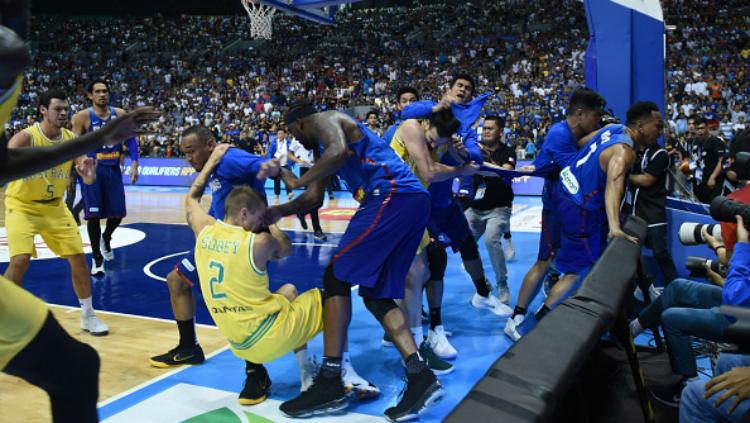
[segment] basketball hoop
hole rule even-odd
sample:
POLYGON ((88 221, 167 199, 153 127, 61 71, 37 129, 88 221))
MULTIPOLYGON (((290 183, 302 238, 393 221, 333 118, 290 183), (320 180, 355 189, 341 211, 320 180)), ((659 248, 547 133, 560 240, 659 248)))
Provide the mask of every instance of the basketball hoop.
POLYGON ((241 0, 242 3, 250 18, 250 23, 251 37, 255 39, 263 39, 270 40, 272 37, 272 24, 273 16, 276 12, 276 8, 263 4, 258 0, 241 0))

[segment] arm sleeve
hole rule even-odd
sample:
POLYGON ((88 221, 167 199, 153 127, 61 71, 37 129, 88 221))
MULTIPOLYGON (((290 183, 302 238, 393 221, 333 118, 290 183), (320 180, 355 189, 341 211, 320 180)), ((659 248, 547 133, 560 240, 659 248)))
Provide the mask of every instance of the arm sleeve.
POLYGON ((266 153, 266 158, 271 159, 272 157, 273 159, 276 152, 277 146, 277 142, 274 140, 269 143, 269 145, 268 149, 266 153))
POLYGON ((735 245, 734 252, 729 264, 729 271, 725 280, 722 296, 722 303, 726 305, 750 307, 750 244, 739 242, 735 245))
POLYGON ((464 134, 463 141, 464 139, 464 144, 469 154, 471 160, 478 164, 483 164, 483 156, 481 150, 478 145, 477 140, 477 131, 473 128, 469 128, 464 134))
POLYGON ((127 140, 129 153, 132 162, 133 161, 138 161, 139 159, 139 146, 136 137, 131 137, 131 138, 127 140))
POLYGON ((669 159, 668 155, 665 150, 658 150, 652 160, 650 160, 644 172, 649 174, 657 178, 659 178, 665 174, 669 166, 669 159))
POLYGON ((432 115, 432 109, 437 103, 430 101, 424 100, 426 101, 420 101, 413 103, 405 108, 401 113, 401 120, 425 118, 432 115))
POLYGON ((242 152, 236 149, 230 149, 221 161, 215 172, 221 179, 225 179, 230 181, 234 181, 238 184, 250 182, 254 182, 256 176, 261 164, 268 160, 248 153, 242 152))

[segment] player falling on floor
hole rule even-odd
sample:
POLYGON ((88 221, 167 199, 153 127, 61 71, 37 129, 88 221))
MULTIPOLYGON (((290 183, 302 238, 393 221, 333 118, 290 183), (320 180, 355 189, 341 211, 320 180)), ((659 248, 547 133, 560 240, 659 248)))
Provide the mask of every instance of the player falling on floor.
POLYGON ((281 411, 292 418, 340 410, 347 406, 348 401, 342 381, 342 361, 352 309, 351 286, 359 283, 359 294, 363 297, 365 306, 381 324, 393 340, 406 366, 407 387, 397 405, 384 411, 387 419, 399 421, 415 417, 426 407, 442 396, 442 386, 419 354, 403 313, 394 300, 403 298, 407 273, 423 235, 429 216, 429 196, 421 183, 385 142, 362 124, 339 112, 319 112, 309 103, 296 103, 287 110, 285 122, 296 139, 318 156, 314 165, 300 180, 277 164, 273 176, 279 175, 294 188, 306 186, 306 190, 293 201, 267 209, 267 224, 275 223, 280 217, 300 213, 318 206, 323 201, 323 189, 328 176, 338 172, 360 205, 342 237, 338 248, 323 275, 324 320, 324 361, 313 385, 298 397, 282 404, 281 411))
MULTIPOLYGON (((104 261, 113 261, 114 255, 111 245, 112 236, 126 214, 125 196, 120 165, 123 153, 123 144, 116 144, 101 147, 88 155, 97 160, 96 181, 91 185, 80 185, 84 204, 84 216, 87 221, 87 228, 92 251, 93 261, 91 271, 92 275, 104 274, 104 261), (101 232, 100 219, 107 218, 105 232, 101 232)), ((98 130, 114 119, 125 114, 123 109, 110 106, 110 96, 108 84, 103 80, 94 80, 87 86, 87 94, 92 103, 91 107, 76 113, 72 120, 74 134, 78 136, 98 130)), ((131 161, 130 182, 135 185, 138 175, 138 144, 136 138, 133 137, 127 141, 131 161)))
POLYGON ((191 187, 185 199, 186 219, 196 235, 195 256, 202 291, 208 310, 219 329, 229 342, 232 352, 247 363, 247 371, 254 375, 249 389, 253 392, 251 396, 258 403, 266 399, 271 386, 271 380, 262 364, 272 361, 294 350, 300 369, 301 391, 308 388, 317 369, 314 361, 308 357, 306 343, 323 329, 323 310, 321 293, 316 287, 298 296, 293 284, 285 284, 273 293, 269 289, 268 262, 290 256, 293 246, 286 235, 274 225, 263 227, 263 218, 266 208, 265 199, 248 186, 235 186, 226 198, 224 220, 214 219, 200 207, 200 200, 209 177, 221 159, 227 146, 223 145, 216 148, 191 187))
MULTIPOLYGON (((96 336, 102 336, 108 333, 108 326, 98 319, 93 309, 91 283, 79 230, 63 199, 70 177, 72 162, 68 161, 42 172, 11 182, 5 191, 5 221, 10 261, 5 273, 6 278, 20 285, 29 266, 31 258, 37 256, 34 236, 41 235, 48 247, 58 256, 66 259, 70 266, 73 286, 81 306, 80 328, 96 336)), ((39 97, 38 111, 42 116, 42 121, 15 134, 8 143, 8 149, 52 146, 67 142, 75 137, 72 132, 64 128, 68 120, 69 105, 65 93, 57 90, 42 93, 39 97)), ((96 176, 96 162, 90 158, 81 158, 77 161, 76 168, 85 184, 92 184, 96 176)))
MULTIPOLYGON (((418 120, 412 119, 401 122, 391 138, 390 146, 419 179, 424 187, 434 183, 452 179, 456 177, 473 175, 478 170, 478 166, 466 162, 459 166, 450 166, 439 163, 439 157, 453 148, 452 137, 459 128, 460 123, 449 108, 432 114, 429 119, 418 120)), ((443 360, 455 358, 458 354, 447 342, 441 343, 438 339, 441 335, 445 337, 442 325, 430 329, 426 342, 423 333, 421 312, 422 308, 423 286, 430 276, 426 250, 430 242, 429 236, 426 232, 407 276, 406 290, 402 306, 415 342, 420 348, 420 353, 434 372, 439 375, 453 371, 453 365, 443 360)), ((454 149, 453 154, 458 154, 454 149)))
MULTIPOLYGON (((204 353, 198 341, 195 330, 195 297, 192 289, 198 285, 200 278, 193 257, 195 252, 191 251, 188 256, 179 261, 175 267, 166 277, 170 298, 179 334, 179 342, 177 346, 166 353, 152 357, 149 361, 152 366, 163 368, 189 364, 202 364, 205 360, 204 353)), ((211 204, 208 214, 218 220, 224 219, 225 200, 234 187, 244 185, 251 186, 261 197, 265 198, 265 179, 259 179, 257 175, 265 160, 257 155, 247 153, 237 148, 231 148, 221 159, 209 180, 208 185, 212 191, 211 204)), ((217 144, 212 132, 207 127, 195 126, 184 130, 180 144, 180 148, 189 164, 198 172, 202 170, 217 144)), ((348 362, 345 383, 348 390, 353 390, 359 398, 369 398, 379 395, 379 389, 359 376, 348 362)), ((257 379, 253 377, 254 366, 247 364, 247 374, 245 386, 238 399, 241 405, 258 403, 254 386, 257 379)))
MULTIPOLYGON (((53 421, 86 423, 98 421, 97 409, 99 357, 93 348, 74 339, 65 332, 43 302, 7 279, 0 277, 0 371, 19 377, 44 390, 49 396, 53 421)), ((115 121, 104 131, 49 146, 16 148, 10 155, 7 149, 8 138, 0 132, 0 184, 5 184, 19 178, 26 177, 74 159, 106 143, 118 143, 134 135, 139 125, 156 119, 159 115, 143 107, 115 121)), ((28 16, 28 3, 22 1, 9 5, 0 5, 0 54, 5 60, 0 69, 0 131, 9 119, 21 91, 23 70, 31 60, 23 38, 2 25, 8 24, 24 36, 27 32, 28 16)))

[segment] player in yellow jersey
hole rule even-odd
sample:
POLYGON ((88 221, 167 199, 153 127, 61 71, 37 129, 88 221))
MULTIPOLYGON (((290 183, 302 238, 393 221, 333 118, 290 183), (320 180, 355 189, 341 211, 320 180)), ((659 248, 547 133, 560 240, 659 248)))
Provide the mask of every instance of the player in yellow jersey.
POLYGON ((323 306, 321 292, 316 287, 298 296, 293 284, 286 284, 274 293, 270 292, 267 270, 267 263, 290 255, 292 246, 287 236, 273 224, 266 231, 262 226, 266 208, 264 198, 247 186, 236 186, 225 199, 225 220, 216 220, 200 207, 200 200, 209 177, 227 150, 227 145, 218 145, 191 187, 185 201, 187 222, 196 234, 195 262, 199 277, 201 290, 208 309, 219 329, 228 340, 233 354, 246 361, 246 371, 249 376, 242 395, 245 405, 256 404, 265 400, 270 389, 271 381, 262 363, 270 362, 294 350, 300 367, 301 390, 307 390, 317 369, 314 362, 308 358, 306 342, 323 330, 323 306))
MULTIPOLYGON (((50 397, 52 415, 54 422, 78 422, 85 423, 98 421, 97 411, 99 358, 94 349, 72 338, 64 331, 43 302, 7 279, 0 277, 0 371, 19 377, 43 389, 50 397)), ((0 184, 22 178, 73 159, 102 145, 121 142, 139 132, 138 126, 157 119, 159 115, 150 108, 141 108, 111 123, 106 130, 80 137, 72 141, 47 147, 27 147, 7 151, 7 136, 0 131, 0 184)), ((24 0, 11 0, 0 3, 0 96, 0 130, 4 128, 16 103, 21 87, 22 72, 31 60, 23 39, 17 34, 26 35, 28 20, 28 2, 24 0)))
MULTIPOLYGON (((5 221, 10 257, 10 262, 4 276, 8 279, 20 285, 29 266, 32 256, 36 258, 35 236, 39 234, 54 253, 68 260, 71 269, 73 286, 81 306, 80 328, 96 336, 102 336, 108 334, 108 327, 96 315, 93 309, 90 278, 79 230, 63 199, 69 181, 72 162, 68 161, 44 171, 10 183, 5 191, 5 221)), ((38 110, 42 116, 42 121, 15 134, 10 140, 8 146, 10 150, 27 147, 45 147, 67 142, 74 137, 72 132, 64 128, 68 120, 69 104, 63 91, 53 90, 40 94, 38 110)), ((95 178, 95 161, 87 157, 81 157, 75 168, 86 184, 92 184, 95 178)))
MULTIPOLYGON (((391 147, 426 187, 432 183, 452 179, 460 176, 473 175, 480 168, 475 164, 466 162, 461 166, 448 166, 437 161, 438 149, 449 151, 453 146, 451 141, 460 124, 450 109, 445 109, 431 115, 429 119, 411 119, 403 121, 397 128, 390 143, 391 147)), ((430 241, 427 232, 420 245, 407 277, 405 296, 402 305, 416 343, 420 346, 420 353, 435 374, 445 374, 453 371, 453 365, 441 359, 433 350, 430 342, 424 342, 424 338, 421 318, 422 302, 422 290, 429 277, 426 249, 430 241)))

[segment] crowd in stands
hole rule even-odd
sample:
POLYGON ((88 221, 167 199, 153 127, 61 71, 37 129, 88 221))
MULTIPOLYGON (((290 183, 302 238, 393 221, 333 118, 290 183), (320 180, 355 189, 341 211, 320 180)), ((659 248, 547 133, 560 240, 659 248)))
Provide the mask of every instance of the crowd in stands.
MULTIPOLYGON (((583 82, 584 54, 588 37, 583 7, 579 1, 559 0, 555 6, 540 0, 521 2, 462 3, 457 5, 430 2, 416 8, 356 9, 338 13, 336 26, 323 26, 279 13, 274 20, 274 40, 251 49, 234 49, 240 40, 250 40, 248 16, 110 17, 69 17, 62 25, 59 17, 34 16, 32 43, 34 62, 26 76, 26 89, 8 130, 11 134, 39 119, 35 109, 37 93, 53 87, 68 91, 74 112, 88 105, 84 87, 92 78, 105 76, 111 83, 112 104, 128 109, 149 103, 165 111, 153 134, 140 140, 142 156, 179 157, 178 138, 184 128, 199 123, 212 128, 218 137, 262 153, 278 126, 286 104, 295 99, 307 98, 323 109, 351 110, 355 106, 366 106, 378 112, 380 125, 385 128, 393 121, 395 89, 406 84, 416 87, 425 99, 438 99, 454 73, 474 74, 478 92, 493 91, 485 112, 506 118, 505 139, 522 156, 534 156, 551 124, 563 118, 565 97, 583 82)), ((748 123, 746 99, 750 92, 747 69, 750 52, 748 15, 740 13, 742 0, 729 0, 715 7, 704 1, 664 0, 666 22, 678 28, 668 33, 668 125, 675 136, 683 136, 687 130, 686 117, 702 112, 727 142, 748 123)))

